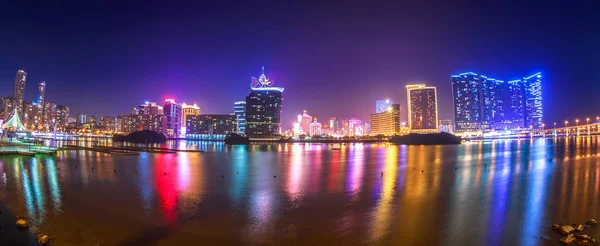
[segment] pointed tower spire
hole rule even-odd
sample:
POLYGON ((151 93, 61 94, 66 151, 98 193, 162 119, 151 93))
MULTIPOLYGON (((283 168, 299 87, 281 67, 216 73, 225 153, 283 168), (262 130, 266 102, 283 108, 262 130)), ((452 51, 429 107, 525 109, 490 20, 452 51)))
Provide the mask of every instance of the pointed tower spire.
POLYGON ((264 72, 265 68, 264 65, 263 67, 262 65, 262 74, 265 74, 265 70, 264 72))

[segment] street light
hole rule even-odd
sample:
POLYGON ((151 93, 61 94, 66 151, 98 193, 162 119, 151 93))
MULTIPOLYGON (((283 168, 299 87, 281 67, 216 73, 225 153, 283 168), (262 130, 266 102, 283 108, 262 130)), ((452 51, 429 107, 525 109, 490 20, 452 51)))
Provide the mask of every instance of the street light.
POLYGON ((565 132, 568 137, 569 128, 568 130, 568 123, 570 122, 566 121, 565 122, 565 132))
POLYGON ((578 137, 579 135, 579 126, 578 128, 579 119, 576 119, 576 131, 578 137))

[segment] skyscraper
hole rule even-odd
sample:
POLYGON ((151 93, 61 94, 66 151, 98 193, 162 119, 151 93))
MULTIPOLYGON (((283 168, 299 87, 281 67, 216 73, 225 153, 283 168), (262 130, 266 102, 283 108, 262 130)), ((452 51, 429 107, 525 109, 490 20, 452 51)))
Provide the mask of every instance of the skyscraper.
POLYGON ((321 135, 322 133, 322 124, 318 122, 316 118, 315 118, 313 122, 309 125, 309 134, 310 136, 321 135))
POLYGON ((376 113, 379 113, 386 112, 388 109, 393 103, 391 100, 387 99, 385 100, 377 100, 376 103, 376 113))
POLYGON ((182 114, 181 125, 180 130, 181 128, 181 134, 184 135, 186 134, 186 126, 187 118, 191 116, 196 116, 201 114, 200 108, 196 105, 198 104, 191 105, 185 104, 187 103, 182 103, 181 107, 182 109, 182 114))
POLYGON ((523 82, 525 89, 525 110, 526 114, 525 121, 525 127, 536 129, 541 129, 543 121, 542 93, 541 80, 542 76, 539 72, 528 77, 523 78, 523 82))
POLYGON ((164 113, 162 130, 164 135, 168 137, 178 137, 180 134, 182 109, 180 105, 176 103, 174 99, 169 98, 165 100, 165 104, 163 108, 164 113))
POLYGON ((400 133, 400 104, 391 104, 386 111, 380 113, 370 114, 370 135, 374 136, 378 135, 382 135, 391 136, 396 135, 400 133))
POLYGON ((24 94, 25 90, 27 73, 26 72, 22 70, 18 70, 16 74, 13 97, 14 103, 13 102, 14 105, 17 109, 18 114, 21 116, 23 115, 23 108, 24 94))
POLYGON ((46 85, 45 81, 41 81, 38 85, 38 96, 36 100, 36 105, 37 103, 38 107, 43 107, 45 100, 45 93, 46 85))
POLYGON ((541 128, 543 114, 542 106, 541 83, 541 74, 537 73, 531 76, 516 80, 506 82, 470 72, 451 76, 453 91, 453 96, 455 119, 455 130, 460 132, 479 131, 490 129, 506 129, 529 128, 537 129, 541 128))
POLYGON ((237 123, 237 128, 236 130, 238 134, 245 134, 246 122, 246 102, 244 101, 238 101, 234 102, 234 113, 236 117, 237 123))
POLYGON ((408 113, 409 126, 411 131, 420 132, 428 132, 437 131, 438 127, 437 98, 436 87, 429 86, 429 87, 424 84, 418 84, 414 85, 407 85, 408 113))
POLYGON ((308 134, 310 131, 310 125, 313 121, 313 117, 309 115, 308 116, 307 110, 303 110, 303 114, 302 115, 298 115, 298 119, 299 127, 301 133, 308 134))
POLYGON ((266 77, 263 66, 263 72, 258 79, 254 77, 251 78, 251 84, 250 93, 246 98, 246 127, 245 131, 247 136, 256 139, 275 139, 280 137, 280 119, 283 100, 283 88, 277 87, 273 87, 273 82, 266 77))

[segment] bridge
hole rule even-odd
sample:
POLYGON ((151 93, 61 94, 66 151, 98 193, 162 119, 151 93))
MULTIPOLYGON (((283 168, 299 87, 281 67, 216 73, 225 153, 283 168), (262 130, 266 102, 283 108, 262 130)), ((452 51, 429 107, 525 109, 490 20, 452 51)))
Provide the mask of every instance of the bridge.
POLYGON ((579 120, 576 120, 575 124, 570 126, 568 121, 565 121, 564 127, 556 127, 556 123, 554 123, 552 128, 546 128, 546 124, 542 124, 542 127, 543 128, 531 131, 531 136, 545 137, 546 136, 570 136, 593 135, 600 135, 600 122, 589 123, 589 117, 586 121, 586 124, 579 124, 579 120))

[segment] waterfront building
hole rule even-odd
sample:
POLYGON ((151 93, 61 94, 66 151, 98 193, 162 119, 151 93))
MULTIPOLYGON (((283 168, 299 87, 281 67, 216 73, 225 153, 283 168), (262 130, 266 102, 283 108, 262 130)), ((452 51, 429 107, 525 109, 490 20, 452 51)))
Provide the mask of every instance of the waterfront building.
POLYGON ((376 108, 375 112, 378 113, 386 112, 388 109, 393 103, 391 100, 387 99, 383 100, 377 100, 376 103, 376 108))
POLYGON ((17 112, 21 117, 23 115, 24 97, 26 82, 27 73, 23 70, 18 70, 16 74, 13 96, 13 106, 17 108, 17 112))
POLYGON ((165 104, 163 108, 163 112, 164 114, 162 130, 164 135, 168 137, 174 138, 180 136, 180 132, 182 115, 182 109, 180 104, 176 103, 174 99, 169 98, 165 100, 165 104))
POLYGON ((0 97, 0 120, 3 119, 6 121, 11 115, 11 110, 13 107, 13 103, 14 101, 12 97, 0 97))
POLYGON ((200 108, 196 105, 198 104, 191 105, 185 104, 187 103, 182 103, 181 108, 182 108, 182 112, 181 127, 180 126, 181 132, 179 133, 183 136, 185 136, 186 132, 186 126, 187 118, 190 116, 196 116, 201 114, 200 108))
POLYGON ((45 81, 41 81, 38 85, 38 95, 36 99, 35 104, 39 106, 37 107, 43 107, 45 101, 45 97, 46 85, 45 81))
POLYGON ((187 118, 186 124, 187 132, 186 136, 191 135, 203 134, 214 135, 223 135, 233 133, 237 131, 237 122, 236 115, 224 114, 205 114, 203 115, 191 116, 187 118))
POLYGON ((251 84, 250 93, 246 98, 246 127, 245 132, 250 138, 259 139, 276 139, 280 138, 280 130, 281 112, 283 104, 283 92, 284 88, 277 87, 273 87, 273 82, 266 77, 263 66, 263 72, 258 79, 254 77, 251 78, 251 84))
POLYGON ((79 115, 78 113, 77 119, 77 123, 80 124, 86 124, 87 122, 87 115, 82 113, 80 113, 79 115))
POLYGON ((442 132, 453 133, 454 131, 454 125, 452 121, 453 120, 440 120, 439 125, 441 133, 442 132))
POLYGON ((322 127, 321 123, 317 122, 317 121, 316 117, 313 122, 309 125, 309 134, 310 136, 321 135, 322 133, 322 127))
POLYGON ((386 111, 370 115, 370 131, 369 135, 373 136, 382 135, 388 136, 392 136, 396 135, 400 133, 400 104, 393 104, 388 107, 386 111))
POLYGON ((237 128, 236 132, 239 134, 245 134, 246 120, 246 102, 244 101, 238 101, 234 102, 234 113, 236 117, 237 124, 237 128))
POLYGON ((115 126, 116 124, 116 119, 115 117, 105 116, 100 118, 100 123, 99 125, 101 130, 109 132, 114 132, 116 128, 115 126))
POLYGON ((436 87, 431 86, 427 86, 424 84, 418 84, 414 85, 406 85, 408 104, 408 121, 411 131, 416 132, 434 132, 438 130, 437 96, 436 87))
POLYGON ((64 132, 69 122, 69 108, 65 105, 57 105, 56 108, 56 127, 57 132, 64 132))
POLYGON ((451 76, 453 91, 453 98, 455 118, 455 130, 459 132, 478 132, 490 130, 511 129, 524 129, 528 128, 537 129, 541 128, 543 117, 541 83, 541 74, 539 73, 520 79, 508 81, 506 82, 471 72, 467 72, 451 76))

